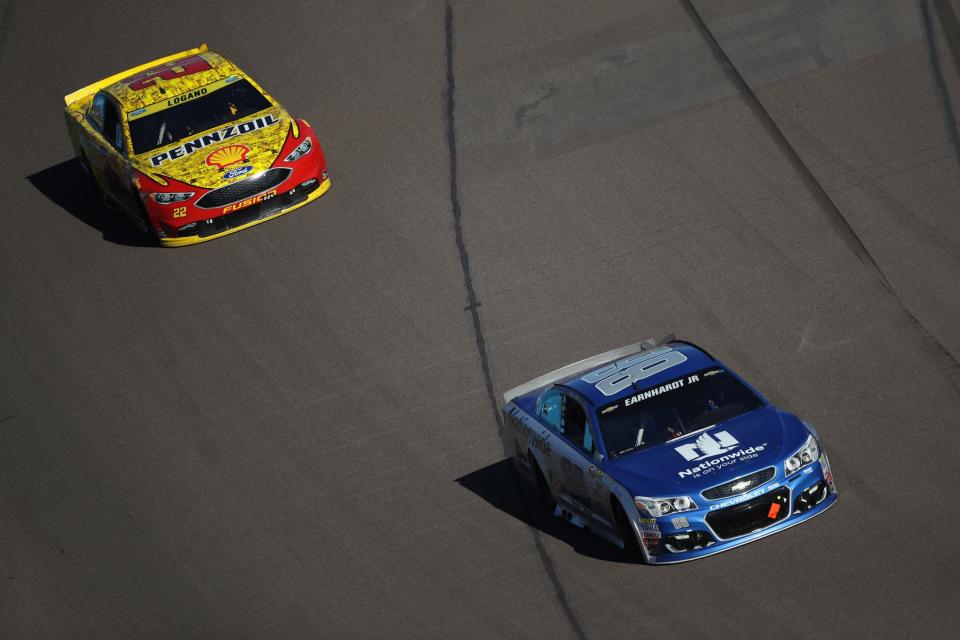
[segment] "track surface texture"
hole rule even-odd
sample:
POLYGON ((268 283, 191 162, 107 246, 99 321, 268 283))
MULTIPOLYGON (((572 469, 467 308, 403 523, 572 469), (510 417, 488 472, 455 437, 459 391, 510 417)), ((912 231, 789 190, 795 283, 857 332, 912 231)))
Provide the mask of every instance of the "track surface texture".
POLYGON ((960 505, 955 491, 960 432, 960 169, 957 124, 960 102, 958 3, 947 0, 478 2, 95 3, 0 0, 1 140, 0 181, 0 638, 517 638, 712 637, 954 638, 960 623, 960 505), (814 423, 826 440, 842 497, 836 508, 800 527, 708 559, 667 568, 626 563, 614 546, 533 510, 503 459, 494 409, 503 390, 576 359, 670 331, 708 347, 776 402, 814 423), (237 61, 296 114, 316 126, 330 163, 334 188, 314 205, 259 227, 197 247, 169 251, 143 245, 123 221, 100 209, 73 161, 63 122, 62 95, 107 74, 203 42, 237 61))

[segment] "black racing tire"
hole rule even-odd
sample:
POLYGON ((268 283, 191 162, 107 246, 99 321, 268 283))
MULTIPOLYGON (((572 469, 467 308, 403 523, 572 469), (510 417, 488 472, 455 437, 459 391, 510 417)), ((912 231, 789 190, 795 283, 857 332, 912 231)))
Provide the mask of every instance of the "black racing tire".
POLYGON ((551 491, 538 462, 532 454, 528 454, 528 459, 533 472, 538 500, 541 505, 547 512, 551 513, 555 510, 556 502, 551 491))
POLYGON ((155 230, 152 225, 148 214, 145 207, 141 204, 138 208, 138 214, 142 224, 138 224, 136 225, 148 243, 159 244, 159 239, 155 230))
POLYGON ((87 177, 90 186, 97 199, 103 202, 104 198, 103 192, 98 182, 95 177, 85 153, 81 150, 81 154, 77 158, 81 168, 87 177))
POLYGON ((89 163, 87 160, 85 153, 81 152, 81 154, 77 158, 77 160, 81 166, 82 169, 86 174, 91 181, 94 180, 92 171, 91 171, 89 163))
POLYGON ((611 507, 616 525, 624 544, 624 551, 628 558, 635 561, 644 562, 644 556, 629 520, 622 506, 615 496, 610 495, 611 507))

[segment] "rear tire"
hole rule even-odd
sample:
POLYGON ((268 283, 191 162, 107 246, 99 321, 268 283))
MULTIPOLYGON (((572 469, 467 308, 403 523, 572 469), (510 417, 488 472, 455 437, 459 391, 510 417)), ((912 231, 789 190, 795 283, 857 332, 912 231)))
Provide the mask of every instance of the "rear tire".
POLYGON ((527 455, 533 471, 539 503, 551 514, 556 508, 556 502, 542 471, 539 464, 531 453, 527 455))
POLYGON ((100 202, 101 206, 105 206, 105 201, 103 192, 98 182, 95 177, 88 160, 84 152, 81 152, 77 159, 83 171, 87 177, 90 186, 97 200, 100 202))
POLYGON ((77 157, 77 159, 80 164, 82 169, 86 174, 90 180, 94 180, 93 175, 86 157, 85 153, 81 152, 80 156, 77 157))

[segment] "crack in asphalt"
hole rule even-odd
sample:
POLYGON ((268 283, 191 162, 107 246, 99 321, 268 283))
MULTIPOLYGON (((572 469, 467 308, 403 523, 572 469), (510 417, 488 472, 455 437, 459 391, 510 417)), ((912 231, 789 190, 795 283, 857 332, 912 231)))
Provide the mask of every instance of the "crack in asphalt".
MULTIPOLYGON (((445 19, 446 78, 446 101, 447 138, 450 167, 450 197, 455 239, 468 298, 467 308, 470 312, 478 352, 490 407, 498 426, 498 434, 503 428, 503 421, 496 398, 483 329, 479 312, 480 305, 473 283, 468 253, 462 229, 462 211, 459 197, 457 149, 455 119, 455 80, 453 66, 453 10, 449 2, 446 6, 445 19)), ((554 589, 555 594, 576 637, 583 640, 587 637, 569 601, 557 574, 553 561, 543 543, 541 532, 534 527, 530 526, 536 548, 547 575, 554 589)))
POLYGON ((9 29, 9 25, 11 18, 11 13, 13 4, 13 0, 9 0, 0 11, 0 59, 2 57, 9 29))
MULTIPOLYGON (((928 0, 921 0, 919 6, 924 28, 928 50, 930 64, 936 88, 944 113, 947 131, 954 153, 955 160, 960 164, 960 133, 958 135, 956 115, 946 85, 928 0)), ((957 33, 960 29, 957 25, 957 19, 949 3, 935 2, 938 16, 944 31, 948 47, 953 55, 955 64, 960 68, 960 59, 958 55, 957 44, 954 39, 960 37, 957 33)))
MULTIPOLYGON (((831 197, 793 146, 729 57, 709 28, 691 0, 678 0, 693 24, 713 53, 715 59, 722 67, 728 79, 775 144, 798 174, 815 202, 819 203, 839 236, 860 261, 874 276, 898 304, 923 337, 938 350, 955 373, 960 369, 960 362, 926 327, 904 302, 892 285, 874 257, 831 197)), ((951 375, 954 384, 960 389, 957 377, 951 375)), ((926 0, 921 0, 922 4, 926 5, 926 0)))

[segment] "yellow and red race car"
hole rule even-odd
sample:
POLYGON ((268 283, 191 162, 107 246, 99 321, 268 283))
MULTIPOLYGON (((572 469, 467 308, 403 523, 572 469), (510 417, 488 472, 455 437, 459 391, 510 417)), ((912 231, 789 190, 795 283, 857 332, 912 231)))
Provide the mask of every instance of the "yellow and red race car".
POLYGON ((314 132, 306 121, 293 119, 276 100, 232 63, 202 45, 108 77, 65 97, 67 128, 77 157, 95 180, 107 204, 130 216, 141 229, 167 247, 193 244, 229 234, 293 210, 323 195, 330 187, 325 157, 314 132))

